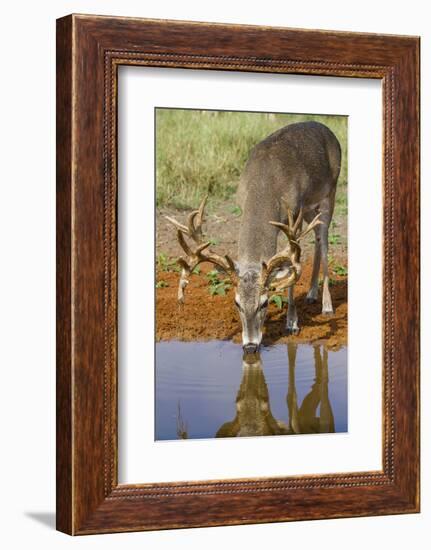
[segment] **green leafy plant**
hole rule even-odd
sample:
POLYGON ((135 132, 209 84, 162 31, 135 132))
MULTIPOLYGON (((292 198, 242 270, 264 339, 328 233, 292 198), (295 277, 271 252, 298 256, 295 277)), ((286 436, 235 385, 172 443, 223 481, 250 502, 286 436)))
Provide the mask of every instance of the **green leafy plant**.
POLYGON ((333 245, 340 244, 341 240, 341 236, 338 234, 333 233, 329 235, 328 240, 329 244, 333 245))
POLYGON ((157 264, 160 271, 171 272, 178 272, 180 271, 180 267, 175 259, 172 259, 168 257, 165 253, 160 253, 157 257, 157 264))
POLYGON ((160 280, 156 283, 156 287, 157 289, 161 288, 165 288, 169 286, 169 285, 166 281, 162 280, 160 280))
POLYGON ((217 270, 213 270, 209 272, 208 271, 207 275, 209 286, 209 292, 211 296, 218 295, 224 296, 231 287, 232 286, 230 280, 226 278, 220 278, 220 274, 217 270))
POLYGON ((336 264, 336 265, 332 267, 332 271, 337 275, 342 276, 347 276, 348 274, 347 266, 346 268, 345 266, 338 264, 336 264))
POLYGON ((282 309, 283 305, 284 304, 288 301, 286 297, 278 294, 273 294, 269 299, 269 303, 274 303, 277 307, 278 309, 282 309))
POLYGON ((242 210, 239 205, 233 205, 230 209, 230 211, 233 215, 237 216, 237 217, 242 215, 242 210))

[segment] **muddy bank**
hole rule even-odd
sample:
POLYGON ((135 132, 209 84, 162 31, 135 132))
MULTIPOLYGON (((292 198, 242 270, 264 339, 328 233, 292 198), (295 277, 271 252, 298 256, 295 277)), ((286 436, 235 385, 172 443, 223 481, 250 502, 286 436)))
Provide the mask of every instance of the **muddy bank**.
MULTIPOLYGON (((185 304, 181 306, 177 303, 178 272, 157 272, 157 282, 163 281, 164 287, 156 289, 156 340, 203 341, 217 339, 230 339, 237 343, 241 342, 241 324, 233 300, 233 290, 228 290, 225 296, 209 296, 207 272, 211 268, 203 268, 201 274, 192 276, 187 289, 185 304)), ((296 286, 296 300, 301 330, 298 336, 286 336, 285 331, 286 306, 279 310, 273 302, 269 306, 264 335, 263 344, 285 343, 289 341, 301 343, 321 342, 330 349, 336 349, 347 344, 347 277, 332 275, 333 283, 331 287, 334 315, 330 316, 321 315, 321 302, 314 304, 306 304, 305 299, 311 275, 311 262, 304 266, 301 279, 296 286)))

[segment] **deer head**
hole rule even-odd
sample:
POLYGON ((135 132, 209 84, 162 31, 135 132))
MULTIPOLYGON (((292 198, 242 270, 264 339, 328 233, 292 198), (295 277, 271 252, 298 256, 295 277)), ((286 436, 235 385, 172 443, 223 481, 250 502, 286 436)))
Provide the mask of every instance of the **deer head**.
POLYGON ((303 212, 301 208, 295 220, 291 210, 287 207, 287 224, 270 220, 269 223, 283 232, 287 238, 284 248, 270 258, 267 262, 263 261, 261 265, 247 266, 240 275, 236 289, 235 301, 242 323, 242 338, 244 350, 249 353, 255 353, 259 348, 262 338, 262 331, 266 316, 269 299, 269 293, 273 291, 280 292, 292 286, 299 280, 301 273, 300 255, 301 256, 300 240, 316 226, 321 223, 319 219, 320 213, 313 219, 304 231, 302 231, 303 212))
POLYGON ((249 353, 255 353, 258 349, 262 339, 262 329, 266 316, 269 299, 269 292, 273 290, 280 292, 293 285, 297 282, 301 274, 300 256, 301 252, 299 241, 319 223, 319 214, 313 219, 304 231, 302 231, 303 212, 301 208, 295 220, 291 210, 287 209, 288 217, 287 224, 269 220, 270 224, 280 229, 287 237, 286 245, 282 250, 274 255, 266 262, 247 268, 242 271, 237 268, 234 261, 227 255, 221 256, 209 250, 211 242, 203 239, 202 226, 204 219, 204 213, 207 197, 205 197, 198 209, 189 214, 186 226, 182 224, 173 218, 165 217, 176 227, 178 241, 186 256, 176 260, 181 267, 181 272, 178 290, 178 299, 179 303, 184 303, 184 292, 192 273, 200 263, 207 262, 214 264, 229 276, 235 288, 235 302, 242 324, 242 337, 244 352, 249 353))

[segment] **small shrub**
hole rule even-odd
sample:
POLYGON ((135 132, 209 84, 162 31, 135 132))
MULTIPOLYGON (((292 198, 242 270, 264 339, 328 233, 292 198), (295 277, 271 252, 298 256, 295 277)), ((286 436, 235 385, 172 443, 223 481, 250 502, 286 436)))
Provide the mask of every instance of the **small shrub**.
POLYGON ((284 304, 288 301, 286 297, 278 294, 274 294, 270 297, 269 302, 270 303, 274 303, 277 307, 278 309, 282 309, 283 305, 284 304))
POLYGON ((230 208, 230 212, 237 217, 241 216, 242 215, 242 211, 241 209, 238 205, 234 205, 230 208))
POLYGON ((341 236, 339 234, 335 234, 333 233, 329 235, 328 240, 329 244, 334 245, 340 244, 341 240, 341 236))
POLYGON ((339 276, 347 276, 348 274, 347 266, 346 268, 345 266, 338 264, 336 264, 332 269, 335 274, 339 276))
POLYGON ((160 253, 157 257, 157 264, 158 268, 160 271, 171 272, 178 272, 180 271, 180 267, 175 259, 170 259, 166 254, 162 253, 160 253))
POLYGON ((220 274, 217 270, 213 270, 209 272, 208 271, 207 275, 209 286, 209 292, 211 296, 219 295, 224 296, 231 287, 232 286, 230 280, 225 278, 221 279, 220 274))

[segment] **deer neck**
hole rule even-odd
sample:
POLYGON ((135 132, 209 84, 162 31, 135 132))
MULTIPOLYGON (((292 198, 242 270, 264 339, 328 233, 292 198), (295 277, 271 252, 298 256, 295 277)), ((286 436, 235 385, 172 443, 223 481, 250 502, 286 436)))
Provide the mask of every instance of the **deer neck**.
POLYGON ((260 266, 262 261, 266 261, 275 254, 277 247, 277 229, 268 222, 272 220, 280 221, 280 207, 278 201, 268 196, 257 197, 253 196, 249 193, 244 206, 239 235, 238 248, 238 262, 242 268, 255 265, 260 266))

